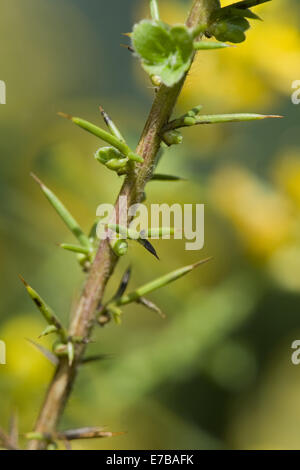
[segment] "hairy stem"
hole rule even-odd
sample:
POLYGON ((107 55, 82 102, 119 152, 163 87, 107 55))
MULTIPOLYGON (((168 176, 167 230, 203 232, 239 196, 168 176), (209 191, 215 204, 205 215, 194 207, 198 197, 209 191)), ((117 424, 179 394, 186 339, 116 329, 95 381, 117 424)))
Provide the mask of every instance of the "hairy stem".
MULTIPOLYGON (((143 157, 144 162, 132 168, 131 172, 126 178, 116 202, 116 213, 127 214, 126 208, 132 204, 141 202, 145 186, 151 177, 155 164, 155 159, 161 143, 161 130, 168 122, 178 98, 186 77, 185 77, 171 89, 163 85, 159 88, 137 147, 136 153, 143 157), (127 205, 123 207, 121 202, 125 200, 119 196, 127 197, 127 205)), ((85 284, 75 313, 70 326, 69 335, 89 338, 95 322, 95 313, 104 293, 107 282, 112 274, 118 259, 111 250, 107 241, 102 241, 85 284)), ((53 433, 56 429, 72 389, 78 370, 79 365, 86 348, 85 344, 77 344, 76 349, 75 360, 70 367, 66 358, 61 358, 49 387, 34 430, 40 433, 53 433)), ((219 0, 195 0, 186 23, 190 27, 194 27, 201 23, 208 24, 211 13, 219 6, 219 0)), ((44 442, 31 441, 28 449, 35 450, 44 448, 44 442)))

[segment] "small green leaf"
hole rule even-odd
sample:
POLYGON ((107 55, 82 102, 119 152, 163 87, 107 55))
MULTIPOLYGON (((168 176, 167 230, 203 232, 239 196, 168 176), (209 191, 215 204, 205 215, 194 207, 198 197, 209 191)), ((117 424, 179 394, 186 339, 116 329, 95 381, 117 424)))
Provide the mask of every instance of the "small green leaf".
POLYGON ((190 66, 193 55, 193 36, 186 26, 180 25, 171 27, 160 21, 154 21, 144 20, 135 25, 132 36, 132 41, 133 47, 141 59, 143 68, 151 76, 159 76, 164 84, 171 87, 177 83, 184 75, 190 66))
POLYGON ((209 32, 219 41, 228 41, 234 43, 238 43, 243 42, 246 38, 245 32, 249 29, 250 26, 249 21, 242 17, 235 17, 228 19, 224 19, 215 23, 210 27, 209 32))
POLYGON ((260 20, 260 17, 251 11, 250 8, 260 4, 267 2, 271 0, 244 0, 216 10, 212 16, 212 23, 207 30, 209 36, 213 35, 217 39, 220 41, 228 41, 234 43, 239 43, 244 41, 246 37, 245 32, 249 29, 250 25, 246 18, 260 20))

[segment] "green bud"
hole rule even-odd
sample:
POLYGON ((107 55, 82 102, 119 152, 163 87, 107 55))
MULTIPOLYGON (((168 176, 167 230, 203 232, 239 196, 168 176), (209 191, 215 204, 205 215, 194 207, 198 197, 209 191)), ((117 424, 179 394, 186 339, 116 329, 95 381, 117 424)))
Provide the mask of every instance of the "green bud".
POLYGON ((185 126, 191 126, 196 124, 196 119, 194 117, 190 117, 188 116, 184 118, 183 122, 185 126))
POLYGON ((124 255, 127 254, 128 248, 128 244, 126 240, 122 239, 118 239, 116 240, 112 240, 110 241, 110 245, 115 254, 119 257, 124 255))
POLYGON ((163 134, 163 139, 165 143, 169 146, 174 145, 181 144, 183 140, 183 136, 182 135, 179 131, 175 130, 171 130, 166 132, 163 134))
POLYGON ((52 349, 55 355, 60 356, 66 356, 68 353, 68 349, 67 344, 63 343, 62 342, 58 340, 53 343, 52 349))
POLYGON ((196 117, 200 112, 203 108, 203 105, 198 105, 196 106, 189 111, 188 112, 186 115, 190 117, 196 117))
POLYGON ((99 149, 98 149, 95 154, 95 159, 100 162, 100 163, 105 164, 111 160, 118 159, 124 159, 124 155, 118 150, 112 147, 103 147, 99 149))
POLYGON ((150 78, 152 83, 155 87, 159 87, 160 86, 162 82, 161 78, 157 75, 152 75, 150 78))
POLYGON ((114 159, 110 160, 106 163, 106 167, 114 171, 119 171, 117 170, 125 169, 128 162, 128 159, 126 158, 122 158, 124 159, 114 159))
POLYGON ((142 157, 137 154, 133 152, 129 152, 128 155, 129 160, 140 163, 141 163, 145 160, 142 157))

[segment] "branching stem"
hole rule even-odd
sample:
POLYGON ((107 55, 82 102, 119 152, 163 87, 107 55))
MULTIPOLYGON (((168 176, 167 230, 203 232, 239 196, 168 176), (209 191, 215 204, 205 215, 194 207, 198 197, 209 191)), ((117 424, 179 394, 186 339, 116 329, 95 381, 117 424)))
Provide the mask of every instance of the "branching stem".
MULTIPOLYGON (((135 203, 139 203, 142 199, 146 183, 151 179, 155 165, 156 156, 161 143, 161 131, 169 120, 185 80, 186 75, 181 81, 171 88, 161 85, 157 93, 138 145, 136 153, 144 159, 143 163, 132 165, 130 173, 127 175, 116 203, 116 213, 125 213, 126 207, 120 207, 123 199, 119 196, 127 196, 127 207, 135 203)), ((72 319, 69 332, 70 336, 89 338, 95 322, 96 310, 102 298, 108 280, 113 272, 118 259, 109 246, 108 240, 104 240, 100 245, 81 295, 76 311, 72 319)), ((67 358, 61 357, 49 387, 35 427, 35 432, 52 434, 56 432, 57 427, 72 389, 77 373, 85 351, 86 345, 82 343, 76 345, 75 359, 70 367, 67 358)), ((213 11, 220 6, 219 0, 194 0, 193 6, 186 22, 188 27, 194 27, 201 23, 207 24, 213 11)), ((43 449, 45 444, 39 441, 31 441, 28 448, 32 450, 43 449)))

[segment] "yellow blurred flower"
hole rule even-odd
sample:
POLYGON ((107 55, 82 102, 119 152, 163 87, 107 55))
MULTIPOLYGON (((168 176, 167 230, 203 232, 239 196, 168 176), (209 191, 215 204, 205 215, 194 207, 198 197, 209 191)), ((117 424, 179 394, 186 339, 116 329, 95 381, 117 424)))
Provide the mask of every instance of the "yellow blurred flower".
MULTIPOLYGON (((5 341, 7 352, 6 364, 1 370, 2 374, 7 376, 20 383, 20 393, 23 393, 23 387, 28 388, 45 382, 49 379, 52 367, 45 357, 27 341, 27 338, 37 342, 37 339, 45 327, 45 323, 29 315, 23 315, 14 317, 2 326, 0 335, 2 340, 5 341)), ((48 344, 44 340, 42 344, 48 344)))
POLYGON ((275 250, 290 239, 293 227, 293 213, 292 208, 288 200, 282 195, 274 190, 255 176, 245 169, 237 167, 229 167, 218 170, 212 178, 210 188, 210 192, 211 198, 217 209, 230 219, 247 251, 252 254, 259 257, 264 257, 268 256, 275 250))
POLYGON ((300 153, 299 149, 291 149, 278 159, 273 170, 274 179, 277 184, 292 200, 296 204, 299 209, 300 207, 300 153))

